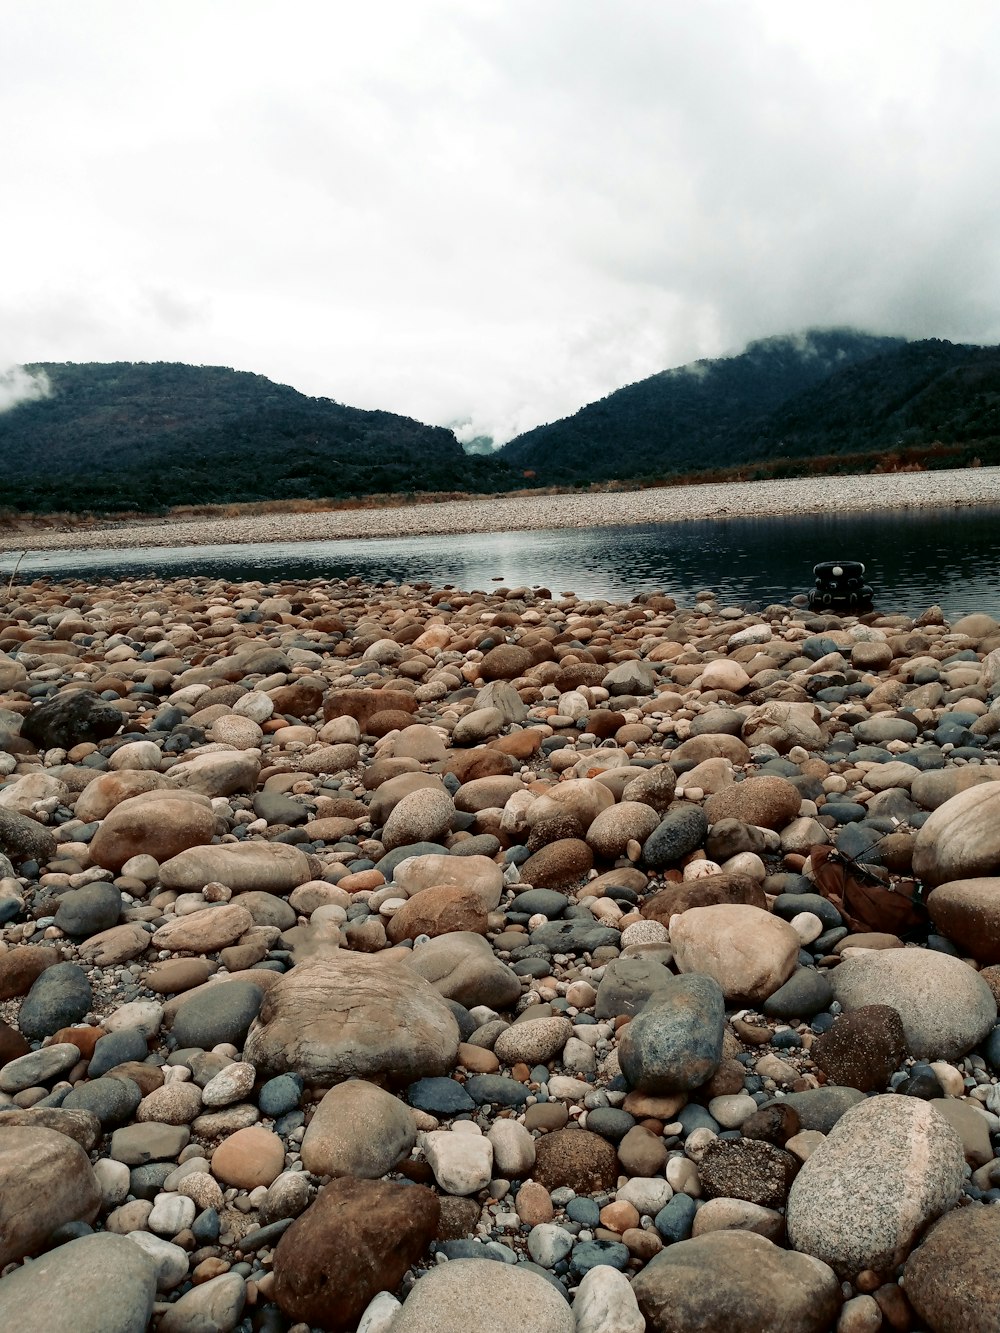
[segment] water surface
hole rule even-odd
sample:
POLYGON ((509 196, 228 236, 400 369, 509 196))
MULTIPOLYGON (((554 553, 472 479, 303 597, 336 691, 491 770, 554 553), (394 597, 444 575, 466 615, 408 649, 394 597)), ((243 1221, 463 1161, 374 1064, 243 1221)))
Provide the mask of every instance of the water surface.
MULTIPOLYGON (((950 619, 977 609, 1000 617, 1000 509, 950 507, 869 513, 822 514, 803 517, 701 519, 679 523, 382 539, 72 551, 31 552, 21 563, 18 577, 88 578, 215 576, 234 581, 361 577, 367 581, 425 581, 468 589, 526 585, 616 601, 658 589, 688 603, 698 589, 713 588, 725 604, 784 602, 812 586, 812 565, 823 558, 864 560, 879 609, 915 614, 938 602, 950 619)), ((11 552, 0 557, 0 574, 10 575, 18 556, 11 552)))

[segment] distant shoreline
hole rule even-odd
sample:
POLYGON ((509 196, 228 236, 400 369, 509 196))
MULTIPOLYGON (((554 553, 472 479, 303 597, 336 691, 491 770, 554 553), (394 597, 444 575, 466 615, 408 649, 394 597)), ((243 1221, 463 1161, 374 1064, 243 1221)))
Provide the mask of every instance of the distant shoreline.
POLYGON ((667 523, 697 519, 771 517, 847 512, 876 512, 911 508, 1000 506, 1000 467, 701 484, 633 491, 510 497, 504 495, 372 509, 347 509, 293 513, 275 513, 114 525, 58 532, 41 528, 0 533, 0 552, 112 549, 371 539, 667 523))

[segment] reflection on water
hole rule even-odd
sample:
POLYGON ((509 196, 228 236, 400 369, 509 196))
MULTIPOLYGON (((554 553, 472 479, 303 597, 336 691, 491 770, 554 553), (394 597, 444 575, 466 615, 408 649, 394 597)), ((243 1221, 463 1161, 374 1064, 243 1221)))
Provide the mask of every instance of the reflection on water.
MULTIPOLYGON (((812 565, 821 559, 840 558, 865 561, 879 608, 916 614, 937 601, 951 618, 975 609, 1000 617, 1000 509, 956 508, 803 517, 694 520, 683 523, 407 538, 93 551, 34 552, 21 562, 19 578, 47 574, 57 578, 220 576, 233 581, 361 577, 367 581, 421 581, 487 590, 499 578, 508 586, 545 586, 556 594, 570 590, 583 597, 625 601, 640 593, 658 589, 686 602, 701 588, 713 588, 724 603, 783 602, 812 586, 812 565)), ((13 570, 17 555, 0 556, 0 573, 13 570)))

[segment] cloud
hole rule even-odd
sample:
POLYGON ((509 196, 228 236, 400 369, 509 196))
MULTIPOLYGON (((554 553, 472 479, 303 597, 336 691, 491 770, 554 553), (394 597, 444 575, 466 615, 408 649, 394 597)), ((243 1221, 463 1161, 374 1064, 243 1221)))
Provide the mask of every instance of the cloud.
POLYGON ((36 401, 48 396, 52 390, 48 376, 44 371, 32 372, 21 366, 12 366, 0 371, 0 413, 6 412, 24 402, 36 401))
POLYGON ((238 366, 356 406, 385 408, 501 441, 658 370, 739 349, 750 339, 826 325, 971 341, 1000 342, 1000 195, 995 188, 1000 94, 991 57, 1000 40, 1000 10, 989 0, 965 0, 946 14, 938 0, 842 0, 835 6, 802 5, 801 0, 622 0, 612 7, 593 0, 384 0, 373 6, 279 5, 276 0, 183 0, 136 14, 120 0, 90 8, 52 0, 11 10, 0 55, 0 116, 32 130, 5 143, 5 188, 21 205, 0 217, 0 252, 7 256, 2 361, 160 359, 238 366))

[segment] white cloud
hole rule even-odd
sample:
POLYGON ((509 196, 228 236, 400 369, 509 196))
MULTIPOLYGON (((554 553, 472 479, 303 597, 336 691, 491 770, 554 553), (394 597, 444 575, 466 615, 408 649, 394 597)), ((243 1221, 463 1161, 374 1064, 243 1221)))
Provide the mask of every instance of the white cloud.
POLYGON ((24 402, 35 401, 47 397, 51 390, 49 379, 44 371, 31 372, 21 366, 13 366, 0 371, 0 414, 24 402))
POLYGON ((270 0, 186 0, 140 9, 121 0, 42 0, 9 11, 0 59, 0 115, 19 131, 5 140, 0 252, 6 259, 0 364, 43 360, 172 359, 239 366, 357 406, 386 408, 503 439, 661 368, 739 348, 749 338, 826 324, 981 341, 1000 341, 1000 200, 995 185, 1000 103, 992 62, 1000 31, 1000 11, 988 0, 887 0, 812 7, 793 0, 542 0, 386 0, 364 7, 270 0))

